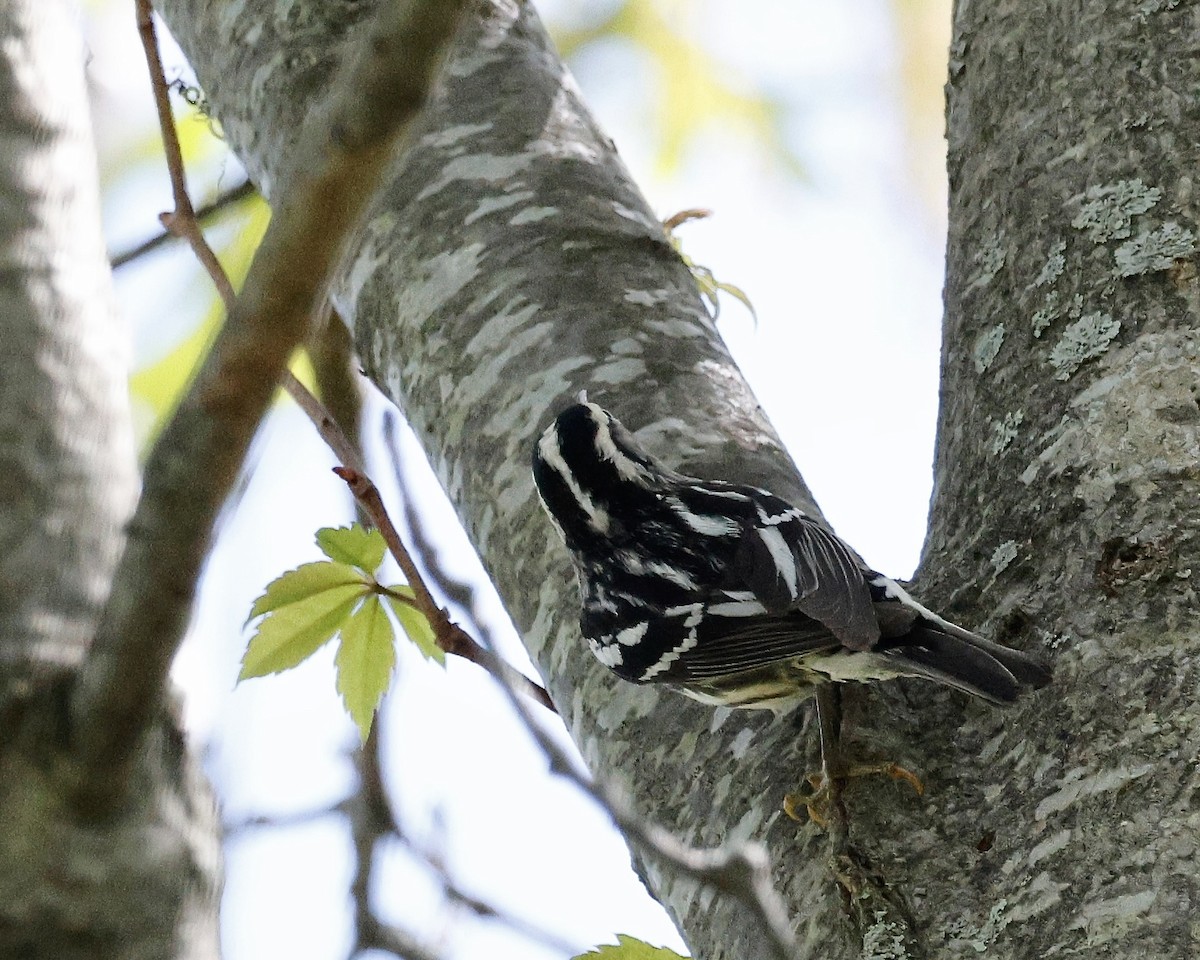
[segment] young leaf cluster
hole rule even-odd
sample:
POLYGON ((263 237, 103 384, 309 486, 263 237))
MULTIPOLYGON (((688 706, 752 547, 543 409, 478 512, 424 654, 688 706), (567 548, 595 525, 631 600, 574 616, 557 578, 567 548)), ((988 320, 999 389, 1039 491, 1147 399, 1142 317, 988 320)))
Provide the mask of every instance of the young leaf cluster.
POLYGON ((339 640, 335 660, 337 689, 364 741, 367 737, 375 711, 389 686, 395 661, 396 624, 426 657, 444 663, 444 654, 427 619, 416 609, 412 588, 406 585, 383 585, 376 578, 387 548, 381 533, 356 524, 350 527, 320 529, 315 540, 328 559, 304 564, 275 578, 253 605, 247 622, 257 621, 242 662, 239 681, 274 674, 295 667, 332 640, 339 640))
POLYGON ((727 293, 743 304, 751 314, 752 319, 757 320, 756 312, 748 296, 740 287, 727 282, 718 280, 711 269, 697 263, 684 252, 681 239, 674 233, 677 227, 692 220, 705 218, 711 214, 706 210, 688 210, 679 213, 665 221, 664 226, 669 241, 690 272, 697 285, 698 292, 713 319, 718 319, 720 312, 720 293, 727 293))
POLYGON ((655 947, 636 938, 621 934, 617 934, 617 945, 601 945, 586 953, 578 956, 573 960, 687 960, 674 951, 663 947, 655 947))

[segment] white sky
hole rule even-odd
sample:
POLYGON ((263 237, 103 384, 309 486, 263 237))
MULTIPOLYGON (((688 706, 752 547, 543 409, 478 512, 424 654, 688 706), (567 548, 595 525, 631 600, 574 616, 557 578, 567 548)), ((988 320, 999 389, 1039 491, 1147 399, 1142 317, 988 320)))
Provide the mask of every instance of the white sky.
MULTIPOLYGON (((687 253, 751 295, 759 316, 757 327, 735 301, 725 303, 720 328, 831 522, 872 564, 893 575, 909 575, 918 557, 929 495, 941 306, 941 236, 909 177, 899 106, 897 54, 889 3, 878 0, 834 4, 815 0, 695 0, 685 23, 737 75, 786 99, 785 136, 805 166, 807 182, 797 183, 737 131, 709 130, 694 142, 680 177, 657 181, 638 106, 643 99, 637 55, 611 47, 580 58, 576 73, 586 96, 660 214, 699 205, 716 211, 714 219, 682 228, 687 253)), ((443 672, 404 651, 384 720, 387 775, 407 830, 444 857, 458 885, 542 926, 582 950, 625 933, 682 950, 678 935, 632 874, 627 853, 602 814, 569 787, 547 776, 545 763, 488 679, 469 664, 453 663, 443 672)), ((190 727, 221 795, 227 819, 302 813, 335 803, 354 785, 348 752, 357 739, 336 698, 329 651, 288 674, 234 688, 250 602, 280 572, 319 556, 311 538, 317 527, 345 523, 350 516, 342 484, 327 471, 333 462, 295 409, 281 404, 255 444, 258 466, 207 567, 194 626, 174 672, 186 692, 190 727)), ((300 826, 243 832, 229 842, 224 918, 226 958, 341 958, 349 948, 347 829, 338 817, 325 817, 300 826)), ((437 885, 400 850, 385 856, 376 897, 382 915, 442 946, 447 957, 538 960, 565 956, 485 922, 444 910, 437 885)), ((91 32, 99 130, 110 170, 134 131, 154 129, 130 4, 94 14, 91 32)), ((185 256, 163 256, 119 274, 118 293, 143 361, 161 355, 209 305, 209 291, 185 256)), ((114 179, 105 202, 110 248, 123 249, 157 229, 156 213, 170 206, 165 172, 145 168, 136 178, 114 179)), ((457 571, 478 576, 475 560, 444 503, 421 506, 457 571)), ((198 200, 240 177, 235 162, 220 159, 194 180, 198 200)), ((603 3, 556 0, 539 5, 552 18, 584 17, 603 3)), ((496 623, 511 631, 496 598, 484 598, 496 623)), ((511 632, 505 649, 528 670, 511 632)), ((402 455, 416 470, 421 458, 410 446, 402 455)), ((375 471, 387 497, 388 469, 375 471)))

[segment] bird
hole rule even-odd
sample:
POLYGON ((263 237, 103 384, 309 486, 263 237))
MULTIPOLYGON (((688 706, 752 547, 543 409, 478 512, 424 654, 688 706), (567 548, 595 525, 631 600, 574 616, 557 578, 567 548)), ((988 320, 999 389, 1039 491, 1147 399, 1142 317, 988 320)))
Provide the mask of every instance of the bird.
POLYGON ((581 597, 580 631, 597 660, 626 682, 669 686, 710 705, 790 710, 828 683, 872 682, 912 676, 945 685, 997 706, 1010 706, 1024 691, 1048 685, 1053 673, 1041 659, 987 639, 926 609, 896 581, 870 568, 851 547, 814 518, 786 500, 756 486, 685 476, 649 454, 613 414, 582 395, 558 414, 534 443, 532 467, 536 491, 573 560, 581 597))

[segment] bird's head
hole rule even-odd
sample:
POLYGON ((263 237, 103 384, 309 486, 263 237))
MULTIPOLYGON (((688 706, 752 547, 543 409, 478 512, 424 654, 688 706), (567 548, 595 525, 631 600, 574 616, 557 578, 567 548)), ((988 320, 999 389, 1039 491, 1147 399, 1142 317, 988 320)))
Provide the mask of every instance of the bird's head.
POLYGON ((623 512, 635 503, 638 493, 648 495, 667 472, 641 449, 629 431, 610 413, 598 405, 582 399, 561 412, 543 433, 533 449, 533 473, 536 486, 544 506, 569 546, 574 547, 596 538, 612 538, 620 533, 623 512))

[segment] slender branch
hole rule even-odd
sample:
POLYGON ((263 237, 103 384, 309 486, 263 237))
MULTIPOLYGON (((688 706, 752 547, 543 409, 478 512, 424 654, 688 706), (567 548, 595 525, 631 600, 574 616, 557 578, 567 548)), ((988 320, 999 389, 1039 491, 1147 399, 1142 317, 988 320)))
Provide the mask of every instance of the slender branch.
MULTIPOLYGON (((628 840, 680 872, 731 896, 744 906, 759 923, 765 948, 775 960, 793 960, 796 954, 796 942, 789 923, 786 904, 772 883, 770 865, 765 848, 758 843, 728 844, 713 848, 697 848, 687 845, 668 830, 636 811, 623 792, 605 780, 588 778, 559 745, 533 718, 512 686, 500 677, 502 688, 517 715, 548 758, 552 770, 569 780, 606 810, 628 840)), ((491 647, 485 629, 480 634, 491 647)))
POLYGON ((175 206, 174 212, 160 215, 161 222, 168 232, 186 240, 215 283, 228 310, 232 308, 234 293, 232 285, 214 252, 204 238, 187 190, 185 169, 169 98, 169 90, 160 56, 151 0, 136 0, 136 13, 138 30, 151 76, 151 85, 159 121, 175 206))
POLYGON ((355 794, 341 805, 349 814, 357 861, 352 890, 358 942, 354 952, 374 947, 389 950, 401 942, 413 946, 417 943, 411 936, 379 921, 371 905, 369 895, 375 848, 386 836, 398 839, 410 854, 440 879, 446 898, 478 917, 500 923, 522 936, 567 956, 577 953, 576 945, 534 923, 506 912, 462 889, 449 875, 441 858, 416 843, 405 833, 391 804, 382 775, 379 724, 356 754, 356 766, 359 776, 359 784, 355 794))
MULTIPOLYGON (((414 497, 406 495, 403 499, 404 519, 413 552, 442 597, 447 598, 462 609, 465 619, 479 631, 475 607, 475 589, 473 585, 451 575, 439 561, 439 552, 428 534, 414 497)), ((406 467, 399 454, 403 440, 400 428, 401 418, 397 410, 387 409, 383 416, 383 434, 387 440, 385 448, 390 460, 394 477, 401 491, 410 491, 412 487, 406 467)))
POLYGON ((330 806, 284 814, 265 814, 246 817, 233 821, 226 821, 222 826, 222 834, 226 837, 257 829, 278 829, 306 825, 329 816, 336 815, 345 812, 346 800, 330 806))
POLYGON ((678 227, 690 221, 712 217, 712 211, 704 208, 689 208, 680 211, 662 221, 663 227, 668 234, 672 232, 678 227))
MULTIPOLYGON (((257 189, 248 179, 238 185, 221 193, 217 198, 195 211, 195 218, 202 225, 214 216, 243 201, 257 195, 257 189)), ((134 247, 110 257, 110 265, 115 271, 157 250, 178 234, 170 230, 165 230, 134 247)))
MULTIPOLYGON (((165 689, 169 667, 181 639, 217 513, 237 476, 247 448, 294 348, 302 343, 355 228, 393 156, 396 144, 421 109, 446 47, 455 34, 468 0, 412 0, 384 4, 332 81, 327 101, 308 116, 282 183, 272 221, 255 257, 247 281, 193 386, 159 440, 147 464, 142 495, 98 634, 83 666, 71 706, 80 806, 101 814, 120 801, 144 733, 165 689)), ((164 97, 153 29, 143 1, 138 13, 161 112, 164 97)), ((191 211, 180 170, 172 171, 178 213, 191 211)), ((187 215, 170 216, 165 225, 186 230, 187 215)), ((201 244, 198 254, 214 272, 212 265, 201 244)), ((232 293, 218 280, 224 298, 232 293)))
POLYGON ((368 921, 357 949, 375 949, 390 953, 404 960, 445 960, 442 956, 429 946, 420 942, 404 931, 390 924, 384 924, 372 917, 368 921))
POLYGON ((367 740, 355 754, 355 766, 359 776, 358 788, 346 803, 355 860, 350 888, 357 942, 353 949, 354 953, 374 946, 380 925, 371 906, 370 890, 376 843, 393 830, 395 821, 383 787, 379 757, 379 723, 372 725, 367 740))
POLYGON ((515 915, 510 912, 503 911, 465 891, 443 873, 441 877, 445 894, 452 902, 461 906, 475 916, 481 919, 494 921, 506 927, 527 940, 538 943, 564 956, 574 956, 580 952, 578 944, 570 941, 536 923, 515 915))

